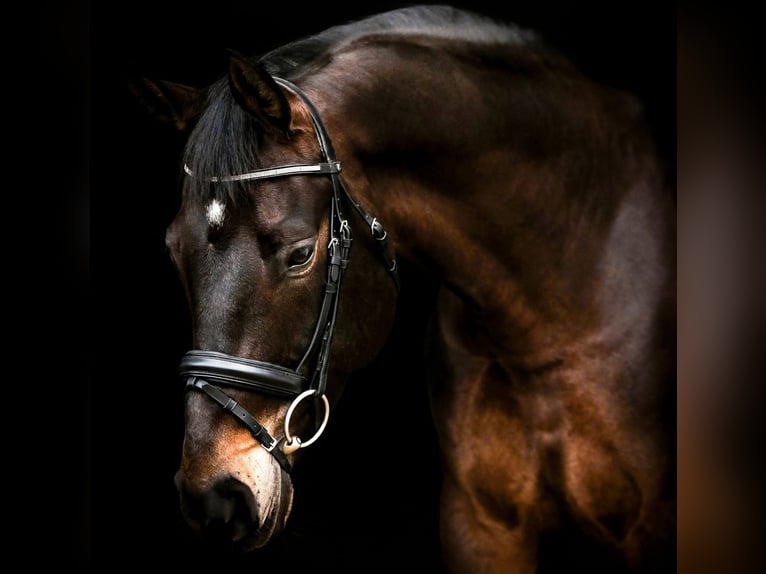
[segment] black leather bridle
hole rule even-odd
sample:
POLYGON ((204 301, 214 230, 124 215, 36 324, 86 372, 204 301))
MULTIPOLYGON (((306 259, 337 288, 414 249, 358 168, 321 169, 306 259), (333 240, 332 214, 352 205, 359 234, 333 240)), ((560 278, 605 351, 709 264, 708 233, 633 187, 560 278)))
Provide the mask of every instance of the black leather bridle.
MULTIPOLYGON (((320 312, 310 343, 296 370, 271 363, 239 357, 213 351, 191 350, 184 355, 178 370, 186 382, 186 391, 198 391, 205 394, 234 416, 249 429, 256 440, 273 455, 283 469, 290 473, 291 467, 285 455, 301 447, 313 443, 323 431, 329 417, 329 405, 324 393, 327 381, 330 350, 335 329, 342 281, 349 259, 352 240, 351 228, 344 215, 342 197, 349 203, 368 225, 383 260, 398 289, 400 284, 397 262, 391 253, 387 241, 387 233, 379 220, 369 215, 346 190, 339 177, 341 166, 337 159, 328 133, 314 105, 298 87, 286 80, 274 77, 277 83, 299 96, 310 112, 321 153, 321 161, 316 164, 289 165, 255 170, 247 173, 209 178, 210 182, 245 181, 299 175, 326 175, 332 179, 332 193, 330 211, 330 235, 327 277, 320 312), (284 422, 285 438, 278 441, 246 410, 220 388, 228 386, 293 399, 284 422), (296 405, 308 396, 324 403, 324 419, 310 440, 304 441, 291 436, 289 428, 290 418, 296 405), (311 360, 315 358, 313 373, 307 374, 311 360)), ((183 166, 188 175, 195 175, 187 166, 183 166)))

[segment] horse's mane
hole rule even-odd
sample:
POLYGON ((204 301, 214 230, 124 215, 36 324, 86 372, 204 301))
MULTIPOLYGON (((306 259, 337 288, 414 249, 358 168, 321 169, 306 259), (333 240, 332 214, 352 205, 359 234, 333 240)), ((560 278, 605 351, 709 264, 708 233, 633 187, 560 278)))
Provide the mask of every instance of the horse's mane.
POLYGON ((285 77, 289 77, 328 52, 338 50, 364 36, 386 34, 426 36, 466 42, 490 44, 498 43, 505 44, 531 43, 537 40, 535 34, 510 24, 496 21, 486 16, 445 5, 418 5, 390 11, 375 15, 356 21, 331 27, 317 34, 282 46, 262 56, 260 61, 270 73, 285 77))
MULTIPOLYGON (((401 36, 413 35, 447 39, 475 44, 537 44, 537 38, 533 33, 509 24, 497 22, 489 17, 443 5, 420 5, 393 10, 348 23, 331 27, 316 34, 279 47, 253 60, 261 63, 271 74, 291 79, 329 53, 340 49, 359 39, 369 35, 394 34, 401 36)), ((190 189, 195 196, 205 199, 218 199, 242 197, 240 183, 210 185, 204 181, 210 177, 243 173, 258 168, 257 151, 257 131, 255 122, 235 101, 228 87, 227 77, 223 77, 209 87, 203 111, 188 140, 182 160, 196 173, 190 184, 190 189)))

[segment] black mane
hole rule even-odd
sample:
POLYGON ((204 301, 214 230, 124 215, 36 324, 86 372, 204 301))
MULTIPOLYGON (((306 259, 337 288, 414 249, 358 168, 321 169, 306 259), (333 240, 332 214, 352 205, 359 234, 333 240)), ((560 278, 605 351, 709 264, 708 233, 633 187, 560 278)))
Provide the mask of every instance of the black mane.
POLYGON ((259 60, 270 73, 289 79, 315 60, 331 51, 340 49, 357 39, 370 34, 413 34, 445 38, 460 41, 483 43, 523 43, 536 41, 535 35, 512 25, 498 22, 485 16, 444 5, 418 5, 386 12, 349 23, 331 27, 315 35, 282 46, 262 56, 259 60))
MULTIPOLYGON (((346 24, 331 27, 319 33, 279 47, 253 60, 261 63, 273 75, 291 79, 331 52, 342 48, 355 40, 370 34, 388 34, 429 36, 474 43, 500 44, 525 44, 537 41, 534 34, 511 25, 497 22, 485 16, 443 5, 421 5, 389 11, 346 24)), ((188 140, 183 157, 184 162, 196 174, 191 179, 190 188, 193 194, 202 199, 233 199, 241 195, 241 183, 206 183, 207 178, 243 173, 262 167, 258 163, 258 132, 256 122, 236 103, 228 85, 227 77, 223 77, 210 86, 202 113, 188 140)))

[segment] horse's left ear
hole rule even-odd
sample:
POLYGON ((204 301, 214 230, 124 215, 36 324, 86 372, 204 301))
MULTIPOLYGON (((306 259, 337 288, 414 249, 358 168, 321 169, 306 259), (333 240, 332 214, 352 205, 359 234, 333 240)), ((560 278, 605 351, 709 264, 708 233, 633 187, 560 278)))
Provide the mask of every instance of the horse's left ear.
POLYGON ((229 51, 229 81, 231 90, 237 102, 261 124, 267 131, 275 131, 279 134, 288 134, 290 129, 291 115, 290 105, 285 94, 273 78, 259 63, 253 64, 241 55, 233 51, 229 51))
POLYGON ((151 116, 165 123, 172 125, 181 132, 186 132, 198 114, 204 91, 194 87, 171 82, 139 78, 128 81, 128 86, 133 95, 151 116))

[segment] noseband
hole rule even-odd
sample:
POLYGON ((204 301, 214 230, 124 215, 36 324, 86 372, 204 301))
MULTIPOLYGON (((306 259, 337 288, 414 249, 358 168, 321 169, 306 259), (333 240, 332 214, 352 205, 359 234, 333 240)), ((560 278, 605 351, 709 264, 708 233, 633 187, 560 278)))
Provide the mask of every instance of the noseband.
MULTIPOLYGON (((208 178, 210 182, 246 181, 291 176, 323 175, 331 177, 332 191, 330 211, 330 235, 327 276, 321 308, 310 343, 296 370, 266 362, 211 351, 191 350, 184 355, 179 366, 180 375, 186 380, 186 391, 196 391, 204 393, 246 426, 265 449, 272 454, 286 472, 290 472, 291 467, 286 455, 317 440, 326 426, 329 416, 329 403, 325 395, 331 346, 335 328, 342 281, 349 259, 352 240, 352 231, 343 211, 342 196, 349 203, 368 225, 380 255, 398 290, 400 283, 397 263, 387 244, 387 233, 379 220, 369 215, 350 195, 340 180, 341 165, 336 159, 331 140, 315 107, 305 94, 291 82, 275 77, 277 83, 299 96, 310 112, 321 153, 321 161, 316 164, 289 165, 255 170, 247 173, 208 178), (278 441, 245 409, 223 391, 220 387, 233 387, 293 400, 284 419, 284 440, 278 441), (305 441, 291 435, 289 428, 292 415, 298 403, 310 397, 323 404, 324 417, 311 438, 305 441), (307 374, 311 360, 315 358, 313 372, 307 374)), ((186 164, 184 168, 188 176, 195 176, 186 164)))

